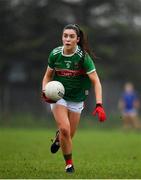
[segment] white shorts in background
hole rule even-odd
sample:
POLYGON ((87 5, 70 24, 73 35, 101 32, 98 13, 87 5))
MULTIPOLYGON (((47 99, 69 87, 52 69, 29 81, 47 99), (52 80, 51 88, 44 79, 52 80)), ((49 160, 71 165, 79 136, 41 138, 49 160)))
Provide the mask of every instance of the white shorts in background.
POLYGON ((51 106, 51 110, 56 106, 54 105, 59 104, 64 106, 67 107, 68 110, 75 112, 81 113, 81 112, 84 108, 84 102, 83 101, 81 102, 75 102, 67 101, 63 99, 58 100, 57 102, 50 105, 51 106))
POLYGON ((138 113, 136 109, 132 108, 134 109, 127 110, 129 109, 124 110, 122 113, 124 116, 134 116, 132 117, 137 116, 138 113))

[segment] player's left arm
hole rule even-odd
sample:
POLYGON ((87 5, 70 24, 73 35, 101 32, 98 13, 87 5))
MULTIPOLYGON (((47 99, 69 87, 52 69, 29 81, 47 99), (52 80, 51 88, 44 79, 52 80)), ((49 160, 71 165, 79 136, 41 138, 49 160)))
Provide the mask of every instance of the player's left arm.
POLYGON ((98 115, 99 122, 100 121, 102 122, 106 120, 106 114, 102 104, 102 87, 98 76, 96 72, 97 71, 94 71, 88 74, 88 75, 93 85, 96 98, 96 108, 95 106, 94 110, 92 114, 95 115, 93 116, 98 115))
POLYGON ((99 114, 98 115, 99 122, 100 121, 102 122, 106 120, 106 114, 103 107, 102 102, 102 89, 100 81, 98 76, 96 70, 94 63, 91 58, 87 53, 85 56, 84 63, 84 65, 83 63, 85 69, 88 76, 91 81, 94 88, 94 91, 96 99, 96 106, 93 112, 93 115, 99 114))
POLYGON ((138 95, 139 94, 135 94, 134 107, 137 109, 141 108, 140 107, 140 103, 138 95))
POLYGON ((98 76, 96 71, 94 71, 89 74, 88 75, 88 76, 90 79, 94 88, 95 95, 96 99, 96 104, 102 104, 102 87, 98 76))
POLYGON ((102 104, 102 89, 100 81, 98 76, 96 70, 94 63, 92 59, 89 55, 89 54, 86 53, 85 56, 83 66, 86 72, 86 73, 90 79, 93 85, 95 93, 96 99, 96 103, 98 103, 102 104))

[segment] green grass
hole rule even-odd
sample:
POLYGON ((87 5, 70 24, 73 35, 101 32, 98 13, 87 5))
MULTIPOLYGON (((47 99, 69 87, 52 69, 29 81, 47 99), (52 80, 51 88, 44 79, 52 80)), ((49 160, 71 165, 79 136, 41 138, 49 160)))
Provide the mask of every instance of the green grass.
POLYGON ((68 178, 73 179, 75 178, 80 179, 116 179, 123 178, 125 179, 129 178, 134 179, 141 179, 141 134, 133 131, 126 133, 119 130, 103 130, 89 129, 85 130, 79 129, 78 130, 74 139, 73 140, 73 156, 75 168, 75 174, 66 174, 64 171, 64 161, 62 156, 61 151, 54 155, 50 153, 49 149, 50 145, 50 140, 54 134, 54 130, 44 129, 29 129, 7 128, 0 128, 0 178, 12 178, 17 179, 29 178, 50 179, 48 178, 56 179, 54 178, 64 179, 68 178))

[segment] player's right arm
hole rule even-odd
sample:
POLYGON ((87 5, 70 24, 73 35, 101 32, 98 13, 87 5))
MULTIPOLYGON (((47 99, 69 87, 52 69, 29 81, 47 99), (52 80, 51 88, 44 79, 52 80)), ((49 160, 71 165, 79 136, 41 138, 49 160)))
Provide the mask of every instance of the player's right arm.
POLYGON ((48 66, 43 78, 42 83, 42 91, 44 91, 45 87, 46 84, 53 79, 54 70, 48 66))
POLYGON ((44 90, 45 92, 45 86, 48 82, 52 80, 54 75, 54 60, 55 60, 53 55, 53 51, 52 51, 49 56, 48 61, 48 66, 43 78, 42 83, 42 97, 45 102, 51 103, 55 103, 55 101, 53 101, 47 97, 46 96, 44 90))
POLYGON ((123 110, 125 106, 125 104, 123 100, 121 99, 119 99, 118 103, 118 107, 120 111, 124 111, 123 110))
POLYGON ((55 59, 54 58, 53 51, 52 51, 49 56, 48 61, 48 66, 43 78, 42 83, 42 91, 44 91, 45 87, 46 84, 53 79, 54 71, 54 61, 55 59))
POLYGON ((53 103, 57 102, 50 99, 46 96, 44 90, 45 92, 45 86, 48 82, 52 80, 54 72, 55 71, 48 66, 42 81, 42 92, 41 96, 44 101, 48 103, 53 103))

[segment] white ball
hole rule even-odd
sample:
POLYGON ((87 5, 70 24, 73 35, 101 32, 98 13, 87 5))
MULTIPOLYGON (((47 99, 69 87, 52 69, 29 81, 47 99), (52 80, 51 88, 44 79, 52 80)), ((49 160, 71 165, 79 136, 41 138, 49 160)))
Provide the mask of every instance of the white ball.
POLYGON ((57 101, 62 98, 63 98, 65 91, 65 89, 62 83, 58 81, 52 81, 48 82, 45 86, 45 94, 48 98, 52 100, 57 101))

